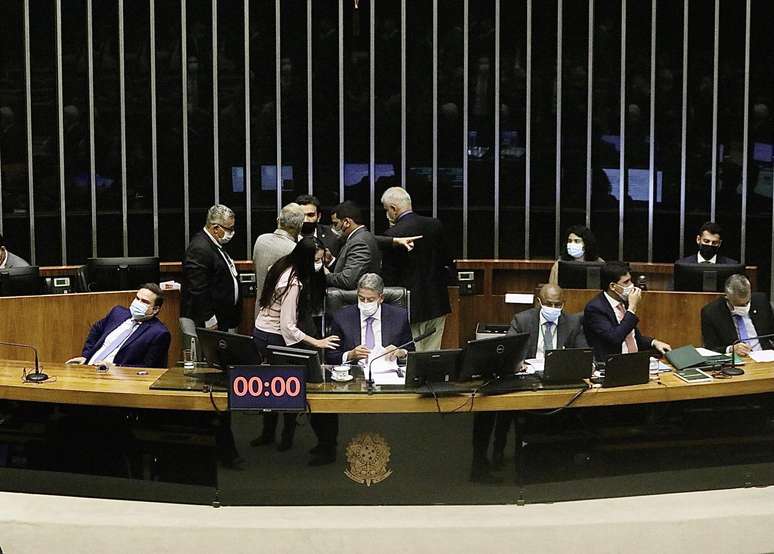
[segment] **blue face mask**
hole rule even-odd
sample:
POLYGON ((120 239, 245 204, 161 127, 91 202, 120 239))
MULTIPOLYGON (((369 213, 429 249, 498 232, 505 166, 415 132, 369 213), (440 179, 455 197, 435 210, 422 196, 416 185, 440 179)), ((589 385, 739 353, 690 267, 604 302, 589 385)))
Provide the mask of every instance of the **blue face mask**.
POLYGON ((584 245, 573 242, 567 242, 567 251, 569 255, 573 258, 578 259, 584 257, 584 245))
POLYGON ((136 321, 142 321, 150 318, 151 316, 146 313, 147 309, 147 305, 142 302, 139 299, 135 298, 132 302, 129 308, 132 318, 136 321))
POLYGON ((559 308, 544 306, 543 307, 541 303, 541 315, 547 322, 556 323, 561 315, 562 309, 563 308, 559 308))

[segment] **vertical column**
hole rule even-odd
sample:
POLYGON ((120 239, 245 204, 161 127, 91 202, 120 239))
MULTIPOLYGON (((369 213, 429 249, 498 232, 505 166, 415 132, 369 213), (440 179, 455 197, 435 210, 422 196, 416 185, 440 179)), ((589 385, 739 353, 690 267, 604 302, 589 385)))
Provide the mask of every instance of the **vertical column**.
POLYGON ((747 208, 748 178, 749 125, 749 96, 750 74, 750 33, 751 11, 751 0, 746 0, 745 27, 745 63, 744 67, 743 134, 742 167, 742 195, 741 218, 741 241, 740 250, 741 254, 740 259, 741 263, 746 263, 746 238, 747 208))
POLYGON ((561 143, 562 137, 562 56, 563 34, 563 0, 557 0, 557 46, 556 69, 556 145, 555 168, 555 257, 558 258, 560 253, 561 221, 561 171, 562 149, 561 143))
POLYGON ((369 196, 370 214, 369 229, 374 230, 376 204, 375 203, 375 22, 376 0, 371 0, 369 4, 369 196))
POLYGON ((128 256, 128 196, 127 173, 126 146, 126 109, 125 86, 125 59, 124 36, 124 0, 118 0, 118 31, 119 53, 119 92, 120 114, 120 136, 121 148, 120 152, 122 195, 122 240, 123 256, 128 256))
POLYGON ((591 206, 592 184, 592 138, 593 90, 594 30, 594 11, 595 5, 594 0, 589 0, 588 13, 588 48, 587 71, 587 107, 586 160, 586 194, 585 225, 590 228, 591 224, 591 206))
POLYGON ((438 28, 438 0, 433 0, 432 27, 432 128, 432 187, 433 191, 432 202, 432 216, 437 218, 438 190, 438 140, 437 136, 438 132, 438 28))
POLYGON ((213 126, 213 170, 214 204, 220 204, 219 185, 219 117, 218 74, 218 0, 212 0, 211 8, 212 16, 212 88, 213 118, 212 122, 213 126))
POLYGON ((185 244, 187 245, 189 241, 190 215, 189 184, 189 160, 188 137, 188 102, 187 41, 187 13, 186 0, 181 0, 180 8, 181 10, 181 58, 182 114, 183 177, 184 203, 183 211, 185 244))
POLYGON ((343 39, 344 25, 343 0, 338 2, 338 66, 339 88, 338 90, 339 96, 339 191, 340 201, 344 201, 344 44, 343 39))
POLYGON ((469 234, 468 225, 468 197, 469 193, 468 182, 468 139, 469 117, 469 15, 469 0, 463 0, 463 107, 462 111, 463 117, 463 138, 462 165, 463 187, 463 196, 462 200, 463 208, 463 220, 462 255, 463 259, 467 258, 468 248, 468 238, 469 234))
POLYGON ((715 0, 714 7, 714 29, 713 52, 713 93, 712 116, 712 157, 711 180, 711 191, 710 220, 714 221, 716 213, 717 181, 717 167, 718 161, 717 157, 718 149, 717 139, 718 127, 718 69, 719 47, 719 0, 715 0))
POLYGON ((93 34, 93 19, 92 0, 87 0, 87 45, 88 79, 89 113, 89 145, 90 167, 90 195, 91 217, 92 243, 92 257, 97 257, 98 247, 97 224, 96 187, 95 134, 94 84, 93 34))
POLYGON ((687 178, 686 167, 687 145, 687 93, 688 89, 687 80, 688 63, 689 15, 689 0, 683 0, 683 46, 682 69, 682 94, 681 117, 681 173, 680 196, 680 242, 679 255, 682 259, 685 249, 685 221, 686 199, 686 184, 687 178))
POLYGON ((400 59, 401 67, 401 140, 401 187, 406 187, 407 164, 406 141, 406 91, 407 87, 406 78, 406 0, 401 0, 401 61, 400 59))
POLYGON ((56 61, 57 111, 58 141, 59 179, 60 209, 61 264, 66 266, 67 260, 67 240, 66 217, 65 178, 64 141, 63 114, 63 86, 62 63, 62 31, 61 8, 61 0, 56 0, 55 6, 56 16, 56 61))
MULTIPOLYGON (((251 221, 252 217, 252 188, 251 177, 252 173, 251 150, 250 100, 251 95, 250 88, 250 21, 249 0, 244 0, 243 7, 243 42, 244 64, 243 68, 244 88, 245 161, 245 212, 246 230, 245 235, 246 254, 248 259, 252 259, 251 221)), ((278 189, 277 193, 281 195, 281 171, 277 177, 278 181, 277 185, 278 189)), ((279 115, 281 107, 276 104, 275 109, 279 115)))
POLYGON ((494 231, 493 235, 494 239, 494 258, 499 259, 499 227, 500 205, 500 89, 500 21, 501 17, 500 10, 500 0, 495 0, 495 44, 494 67, 495 76, 494 85, 494 140, 493 144, 494 170, 494 231))
POLYGON ((650 137, 649 146, 649 179, 648 212, 648 262, 653 262, 654 193, 655 189, 656 170, 655 167, 655 98, 656 90, 655 86, 656 74, 656 60, 657 0, 651 0, 651 35, 650 78, 650 108, 649 133, 650 137))
POLYGON ((525 147, 525 216, 524 220, 525 230, 525 258, 530 260, 530 219, 531 197, 531 108, 532 86, 532 0, 527 0, 527 5, 526 60, 526 106, 525 110, 526 116, 525 147))
POLYGON ((154 256, 159 256, 159 230, 158 207, 158 167, 157 144, 157 116, 156 71, 155 14, 155 0, 149 0, 149 24, 150 28, 149 32, 150 46, 150 89, 151 111, 151 142, 152 176, 153 232, 154 256))
POLYGON ((36 265, 35 227, 34 222, 35 218, 34 201, 33 146, 31 103, 31 80, 30 57, 30 33, 29 10, 29 0, 24 0, 24 45, 26 116, 27 160, 28 182, 28 205, 29 225, 30 247, 30 262, 32 266, 36 265))
POLYGON ((314 187, 313 184, 314 170, 313 155, 313 68, 312 45, 313 37, 312 28, 313 24, 312 13, 312 0, 307 0, 306 10, 307 9, 306 19, 307 23, 307 128, 307 164, 308 194, 313 194, 314 187))
POLYGON ((621 43, 620 66, 620 140, 619 167, 619 238, 618 259, 623 259, 624 233, 624 216, 625 194, 626 171, 625 162, 625 146, 626 84, 626 12, 627 0, 622 0, 621 9, 621 43))
MULTIPOLYGON (((277 217, 279 217, 282 205, 282 185, 283 181, 282 174, 282 103, 281 80, 281 0, 275 0, 275 98, 276 154, 276 209, 277 217)), ((246 71, 246 78, 249 78, 249 66, 246 71)), ((246 98, 246 102, 249 102, 249 98, 246 98)), ((246 7, 249 1, 246 0, 246 7)))

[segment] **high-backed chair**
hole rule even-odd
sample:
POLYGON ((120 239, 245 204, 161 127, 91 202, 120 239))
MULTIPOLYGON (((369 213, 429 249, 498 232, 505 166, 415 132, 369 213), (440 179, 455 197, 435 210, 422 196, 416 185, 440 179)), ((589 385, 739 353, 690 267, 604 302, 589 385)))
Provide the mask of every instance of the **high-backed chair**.
MULTIPOLYGON (((332 287, 326 288, 325 303, 323 312, 323 324, 324 334, 328 335, 332 314, 345 306, 357 304, 357 290, 345 290, 332 287)), ((410 291, 402 287, 385 287, 383 292, 385 303, 397 305, 403 307, 410 315, 410 291)))

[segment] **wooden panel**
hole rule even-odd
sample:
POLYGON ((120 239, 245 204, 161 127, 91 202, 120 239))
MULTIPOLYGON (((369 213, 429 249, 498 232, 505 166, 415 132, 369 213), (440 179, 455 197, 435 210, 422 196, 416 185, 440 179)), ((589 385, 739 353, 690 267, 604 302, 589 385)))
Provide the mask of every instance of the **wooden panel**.
MULTIPOLYGON (((31 296, 21 297, 0 297, 0 340, 34 345, 38 349, 41 359, 46 361, 63 362, 70 358, 79 356, 91 325, 103 317, 116 305, 129 306, 135 295, 134 291, 31 296)), ((165 302, 158 316, 171 332, 172 337, 169 353, 169 364, 173 365, 179 357, 181 346, 179 326, 180 298, 179 291, 165 291, 165 302)), ((32 353, 23 349, 0 346, 0 358, 24 360, 32 359, 32 353)))

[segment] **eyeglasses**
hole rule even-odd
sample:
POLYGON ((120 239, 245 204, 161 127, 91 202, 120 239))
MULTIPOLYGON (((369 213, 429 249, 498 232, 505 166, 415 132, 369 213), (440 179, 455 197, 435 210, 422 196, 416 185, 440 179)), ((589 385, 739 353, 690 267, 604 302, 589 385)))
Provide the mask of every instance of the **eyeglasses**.
POLYGON ((216 224, 216 225, 229 232, 235 231, 234 230, 234 226, 229 227, 219 223, 216 224))

